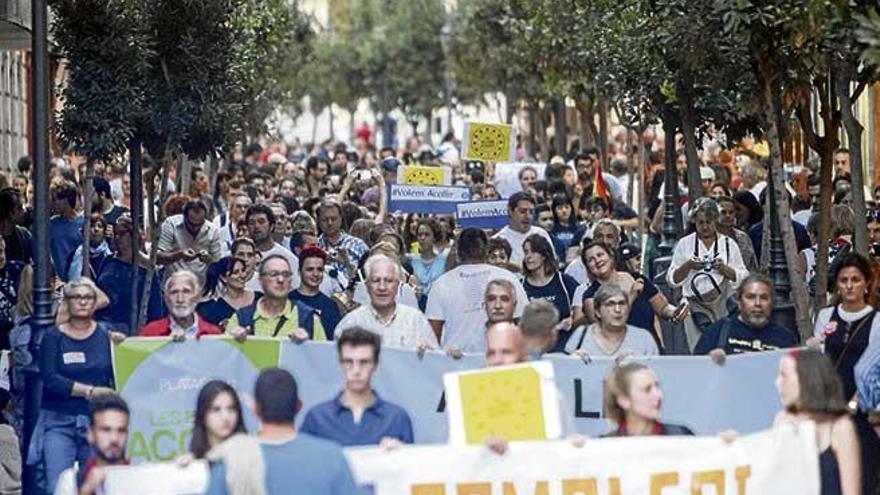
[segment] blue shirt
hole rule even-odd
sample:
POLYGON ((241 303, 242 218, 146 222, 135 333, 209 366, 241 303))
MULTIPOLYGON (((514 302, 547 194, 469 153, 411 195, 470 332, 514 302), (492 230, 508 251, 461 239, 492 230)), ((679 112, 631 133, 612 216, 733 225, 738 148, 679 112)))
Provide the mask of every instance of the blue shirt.
MULTIPOLYGON (((792 221, 793 232, 798 251, 799 252, 810 247, 812 243, 811 242, 806 228, 798 222, 792 221)), ((748 233, 753 245, 754 250, 757 260, 761 259, 763 228, 763 222, 758 222, 751 227, 748 233)))
POLYGON ((341 393, 334 399, 317 405, 309 410, 301 426, 300 430, 318 437, 331 440, 345 447, 352 446, 377 445, 383 437, 395 438, 405 443, 413 443, 413 434, 411 421, 406 411, 399 406, 383 400, 374 392, 375 402, 365 410, 359 422, 355 423, 352 411, 341 402, 341 393))
POLYGON ((409 257, 413 270, 413 272, 422 284, 422 290, 424 294, 428 294, 434 281, 442 275, 445 271, 446 257, 442 255, 435 256, 432 261, 427 263, 418 255, 414 255, 409 257))
POLYGON ((55 272, 64 282, 68 281, 69 266, 74 252, 81 245, 83 240, 82 235, 84 220, 81 214, 70 220, 59 215, 57 215, 49 219, 50 235, 50 252, 55 272))
POLYGON ((108 333, 102 324, 98 324, 97 328, 88 338, 81 340, 73 339, 63 334, 54 326, 46 330, 42 339, 40 351, 40 369, 44 383, 42 408, 60 413, 84 415, 88 414, 88 404, 86 398, 70 396, 75 382, 98 387, 113 387, 113 373, 111 355, 111 344, 108 333))
MULTIPOLYGON (((114 257, 106 258, 96 279, 96 285, 106 294, 110 301, 109 305, 96 312, 95 319, 112 324, 113 329, 128 329, 129 335, 136 335, 137 331, 128 328, 131 311, 132 271, 132 265, 114 257)), ((152 321, 165 316, 160 277, 154 273, 147 313, 146 321, 152 321)), ((139 267, 138 294, 142 294, 146 277, 146 270, 139 267)), ((139 296, 136 310, 140 311, 143 302, 139 296)))
POLYGON ((290 293, 290 298, 295 301, 298 301, 313 308, 320 318, 321 324, 323 326, 325 334, 328 340, 333 340, 335 328, 342 319, 342 315, 339 308, 333 299, 320 292, 313 296, 304 296, 296 289, 290 293))
MULTIPOLYGON (((280 443, 262 443, 261 447, 265 469, 265 491, 267 495, 279 495, 292 493, 314 495, 356 495, 358 491, 348 463, 340 447, 331 442, 300 432, 293 439, 280 443)), ((224 495, 229 493, 225 482, 226 472, 224 463, 217 463, 212 466, 206 495, 224 495)))
POLYGON ((880 342, 871 342, 854 367, 854 374, 858 395, 858 401, 860 409, 867 412, 880 410, 880 342))

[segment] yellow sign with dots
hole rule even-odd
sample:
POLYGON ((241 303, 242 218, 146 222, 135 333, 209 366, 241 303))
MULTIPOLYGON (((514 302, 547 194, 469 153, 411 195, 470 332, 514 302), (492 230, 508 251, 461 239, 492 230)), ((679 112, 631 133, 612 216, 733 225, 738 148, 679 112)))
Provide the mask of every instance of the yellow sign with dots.
POLYGON ((501 162, 514 161, 515 141, 515 134, 513 125, 466 122, 464 129, 464 135, 462 155, 465 160, 471 160, 501 162))
POLYGON ((398 180, 400 184, 415 185, 433 185, 438 186, 447 185, 451 185, 451 178, 450 169, 446 167, 418 166, 405 166, 401 168, 398 180))
POLYGON ((537 362, 526 364, 447 374, 444 378, 450 423, 450 442, 461 444, 482 444, 490 436, 496 436, 511 441, 544 440, 558 438, 560 431, 559 408, 553 376, 553 369, 551 363, 537 362))

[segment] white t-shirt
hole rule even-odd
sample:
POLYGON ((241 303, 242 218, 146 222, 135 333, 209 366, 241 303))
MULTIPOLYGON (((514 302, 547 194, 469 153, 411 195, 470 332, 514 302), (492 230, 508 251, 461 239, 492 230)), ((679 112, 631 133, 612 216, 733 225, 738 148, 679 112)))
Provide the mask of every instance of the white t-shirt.
POLYGON ((485 352, 485 326, 488 319, 484 305, 485 289, 489 282, 496 279, 510 280, 516 291, 517 304, 514 313, 515 318, 521 316, 524 308, 529 299, 518 278, 510 271, 487 264, 465 264, 457 267, 443 274, 435 281, 429 294, 425 313, 429 320, 444 321, 444 328, 441 341, 443 348, 456 347, 465 352, 485 352))
POLYGON ((502 238, 506 240, 510 243, 512 250, 509 261, 514 264, 521 265, 524 257, 523 247, 522 245, 526 238, 533 234, 538 234, 547 239, 551 246, 553 246, 553 241, 547 232, 543 229, 533 225, 527 233, 521 233, 512 229, 507 225, 492 237, 495 238, 502 238))
POLYGON ((581 285, 590 283, 589 274, 579 255, 579 257, 569 263, 564 272, 567 275, 573 278, 581 285))

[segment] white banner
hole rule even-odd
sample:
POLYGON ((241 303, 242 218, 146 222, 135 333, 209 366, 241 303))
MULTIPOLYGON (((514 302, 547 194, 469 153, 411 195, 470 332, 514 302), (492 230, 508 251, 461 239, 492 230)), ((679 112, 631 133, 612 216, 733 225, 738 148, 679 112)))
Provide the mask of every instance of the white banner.
MULTIPOLYGON (((742 433, 750 433, 769 428, 776 413, 782 408, 774 384, 780 358, 786 351, 731 355, 721 367, 705 356, 663 356, 637 359, 652 367, 658 375, 664 395, 663 421, 687 426, 698 434, 711 435, 723 430, 733 429, 742 433)), ((412 419, 416 443, 445 443, 448 438, 448 423, 442 377, 445 373, 484 367, 484 356, 469 354, 458 361, 438 352, 428 352, 421 360, 414 351, 383 348, 373 386, 382 397, 403 407, 412 419)), ((556 386, 562 396, 564 425, 570 421, 578 432, 595 437, 612 429, 602 414, 603 381, 614 361, 607 358, 595 358, 588 364, 575 357, 553 355, 544 359, 553 364, 556 386)), ((291 371, 297 379, 300 395, 306 409, 320 402, 334 398, 343 386, 334 343, 311 342, 299 345, 284 341, 281 345, 280 366, 291 371)))
POLYGON ((502 457, 481 446, 463 447, 441 446, 406 447, 389 453, 376 448, 346 449, 358 482, 363 485, 371 485, 376 495, 678 495, 704 494, 817 495, 819 491, 818 457, 812 424, 805 424, 799 429, 788 427, 745 436, 728 445, 714 437, 637 437, 591 440, 580 449, 565 441, 512 443, 508 452, 502 457))
POLYGON ((209 469, 206 460, 193 461, 184 468, 173 462, 165 463, 150 463, 133 466, 113 466, 105 468, 106 478, 103 486, 105 495, 128 495, 136 493, 142 495, 196 495, 204 493, 208 487, 209 469))

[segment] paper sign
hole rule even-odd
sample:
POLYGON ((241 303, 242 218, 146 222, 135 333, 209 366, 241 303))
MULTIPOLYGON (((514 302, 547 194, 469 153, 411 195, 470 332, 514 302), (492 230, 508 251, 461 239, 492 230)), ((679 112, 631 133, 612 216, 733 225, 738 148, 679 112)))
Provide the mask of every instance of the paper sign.
POLYGON ((511 441, 556 439, 560 434, 559 408, 552 365, 546 361, 525 364, 446 374, 443 378, 447 396, 450 426, 450 443, 458 445, 481 444, 490 436, 498 436, 511 441))
POLYGON ((414 185, 392 184, 389 199, 389 211, 393 212, 398 211, 408 213, 449 214, 455 214, 457 203, 469 201, 471 196, 470 189, 466 187, 448 186, 432 186, 414 185))
POLYGON ((539 162, 505 162, 495 164, 494 177, 495 177, 494 184, 498 192, 502 198, 508 198, 513 194, 522 190, 519 179, 519 173, 525 168, 530 168, 536 171, 537 180, 544 180, 547 164, 539 162))
POLYGON ((451 185, 451 169, 447 167, 413 166, 405 166, 400 169, 398 176, 398 183, 402 184, 417 185, 451 185))
POLYGON ((114 466, 105 468, 106 474, 103 493, 107 495, 128 495, 132 494, 147 495, 178 495, 203 494, 208 487, 209 470, 207 462, 203 460, 198 460, 190 463, 185 467, 181 467, 174 463, 153 463, 134 466, 114 466))
POLYGON ((465 160, 494 161, 513 161, 515 149, 514 129, 512 125, 466 122, 464 126, 464 135, 462 155, 465 160))
POLYGON ((503 228, 508 222, 508 208, 506 200, 497 200, 493 201, 480 201, 457 204, 456 221, 459 227, 465 228, 470 227, 485 229, 503 228))

